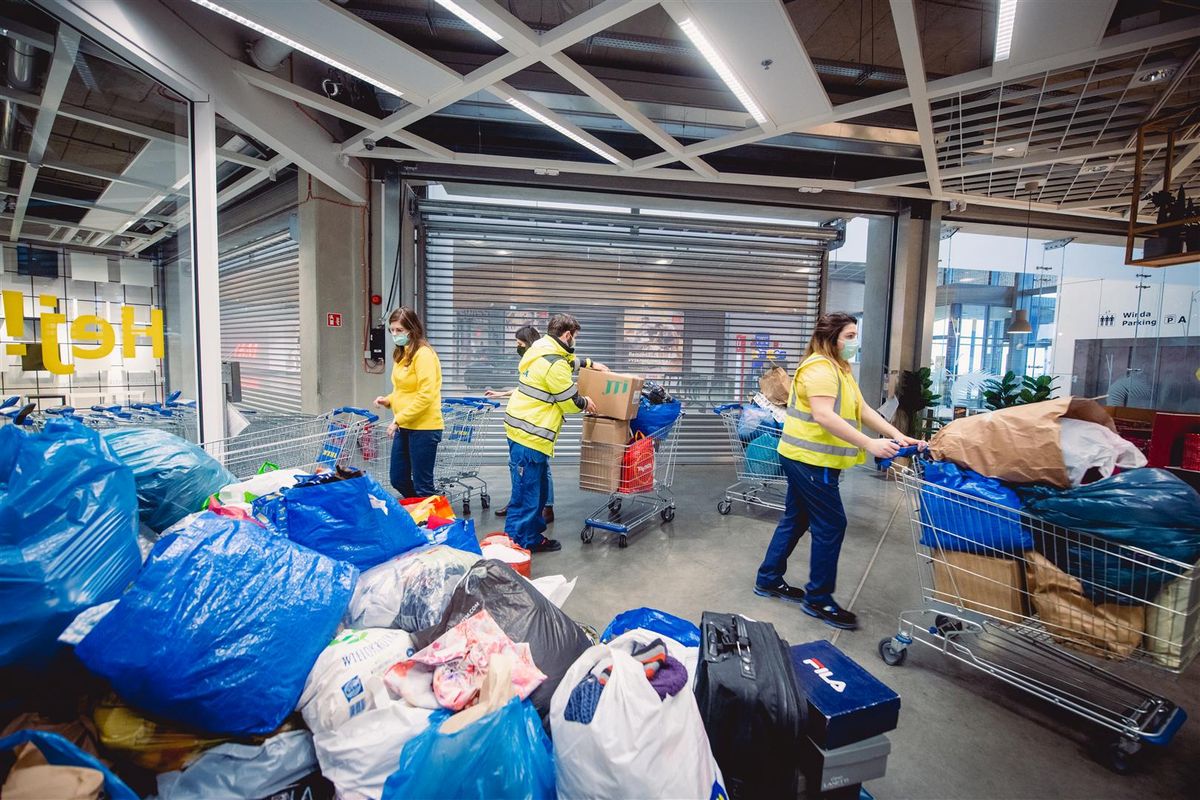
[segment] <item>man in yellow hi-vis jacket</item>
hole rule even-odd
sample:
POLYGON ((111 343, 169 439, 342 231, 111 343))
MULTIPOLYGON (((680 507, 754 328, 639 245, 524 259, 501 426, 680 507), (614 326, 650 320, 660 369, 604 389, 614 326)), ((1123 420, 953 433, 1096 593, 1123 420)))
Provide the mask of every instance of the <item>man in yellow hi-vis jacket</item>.
POLYGON ((549 321, 547 335, 536 341, 523 355, 519 367, 519 380, 506 409, 505 426, 509 444, 512 493, 505 520, 505 532, 518 544, 534 552, 553 552, 561 549, 560 543, 543 535, 547 526, 543 516, 548 490, 548 466, 566 413, 595 413, 594 401, 580 395, 573 376, 575 341, 580 329, 580 323, 570 315, 556 314, 549 321))

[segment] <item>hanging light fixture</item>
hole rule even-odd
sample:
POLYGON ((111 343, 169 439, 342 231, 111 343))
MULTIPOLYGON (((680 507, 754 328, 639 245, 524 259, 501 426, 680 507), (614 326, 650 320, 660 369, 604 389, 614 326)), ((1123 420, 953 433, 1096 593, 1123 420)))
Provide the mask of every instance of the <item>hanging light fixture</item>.
MULTIPOLYGON (((1007 330, 1009 336, 1021 336, 1031 334, 1033 330, 1029 318, 1027 309, 1016 308, 1007 330)), ((1027 223, 1025 237, 1025 245, 1021 278, 1025 277, 1027 267, 1031 220, 1033 191, 1037 189, 1039 185, 1037 181, 1031 181, 1024 185, 1029 194, 1027 213, 1027 223)), ((1015 288, 1015 303, 1020 303, 1022 279, 1015 288)))

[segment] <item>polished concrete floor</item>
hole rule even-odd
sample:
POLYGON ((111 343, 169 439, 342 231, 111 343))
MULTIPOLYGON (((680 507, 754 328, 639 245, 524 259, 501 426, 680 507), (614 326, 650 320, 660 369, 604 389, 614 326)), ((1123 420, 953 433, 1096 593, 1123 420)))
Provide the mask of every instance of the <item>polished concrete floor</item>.
MULTIPOLYGON (((777 520, 778 512, 736 505, 731 516, 718 515, 715 502, 732 478, 731 467, 680 467, 675 482, 678 512, 673 523, 662 525, 657 518, 620 549, 616 539, 598 535, 590 545, 580 542, 581 522, 604 498, 574 488, 575 466, 556 465, 557 519, 551 533, 563 542, 562 552, 534 557, 534 576, 561 573, 580 580, 564 608, 573 618, 601 630, 616 613, 632 607, 650 605, 698 622, 703 610, 733 611, 773 623, 784 638, 795 643, 827 638, 901 695, 903 706, 886 777, 866 784, 876 798, 1200 798, 1200 665, 1178 676, 1133 664, 1123 673, 1194 714, 1168 748, 1146 748, 1137 773, 1120 777, 1090 758, 1088 749, 1095 732, 1083 722, 928 647, 913 646, 904 665, 888 668, 876 653, 880 639, 895 632, 898 611, 920 607, 913 540, 903 511, 892 520, 902 500, 899 488, 864 470, 853 472, 842 486, 850 524, 841 560, 837 598, 860 616, 861 630, 840 633, 803 614, 797 607, 753 595, 754 575, 777 520)), ((802 586, 806 579, 808 548, 804 538, 793 555, 789 581, 802 586)), ((508 482, 497 470, 492 489, 497 507, 503 504, 508 482)), ((502 521, 476 510, 482 533, 502 527, 502 521)))

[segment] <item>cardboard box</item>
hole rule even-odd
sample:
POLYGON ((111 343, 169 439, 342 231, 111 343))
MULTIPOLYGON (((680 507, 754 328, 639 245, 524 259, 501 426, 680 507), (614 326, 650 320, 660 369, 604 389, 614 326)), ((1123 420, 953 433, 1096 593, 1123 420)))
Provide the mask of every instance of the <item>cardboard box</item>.
POLYGON ((587 415, 584 421, 580 460, 580 488, 584 490, 610 493, 619 491, 620 487, 624 450, 631 434, 627 421, 587 415))
POLYGON ((935 550, 933 565, 934 587, 933 598, 962 607, 1008 622, 1019 622, 1028 615, 1024 600, 1022 566, 1021 561, 950 550, 935 550))
POLYGON ((644 379, 638 376, 613 372, 602 372, 586 368, 579 371, 578 389, 580 394, 593 400, 597 407, 596 412, 597 416, 620 420, 631 420, 636 416, 644 379))
POLYGON ((817 747, 827 750, 841 748, 879 736, 896 728, 900 709, 900 696, 827 641, 819 640, 790 647, 790 656, 800 690, 807 700, 806 733, 817 747))

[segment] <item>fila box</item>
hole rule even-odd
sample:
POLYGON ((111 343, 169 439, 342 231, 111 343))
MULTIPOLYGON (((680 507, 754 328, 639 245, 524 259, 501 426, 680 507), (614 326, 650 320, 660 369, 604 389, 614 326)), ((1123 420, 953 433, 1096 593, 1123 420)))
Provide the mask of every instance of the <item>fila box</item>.
POLYGON ((585 368, 580 370, 578 384, 580 394, 591 399, 596 403, 598 416, 627 421, 632 419, 636 416, 644 380, 638 376, 613 372, 603 372, 585 368))
POLYGON ((881 735, 896 728, 901 701, 898 695, 830 643, 824 640, 793 646, 789 651, 799 685, 807 700, 806 732, 816 746, 825 750, 840 748, 881 735))

